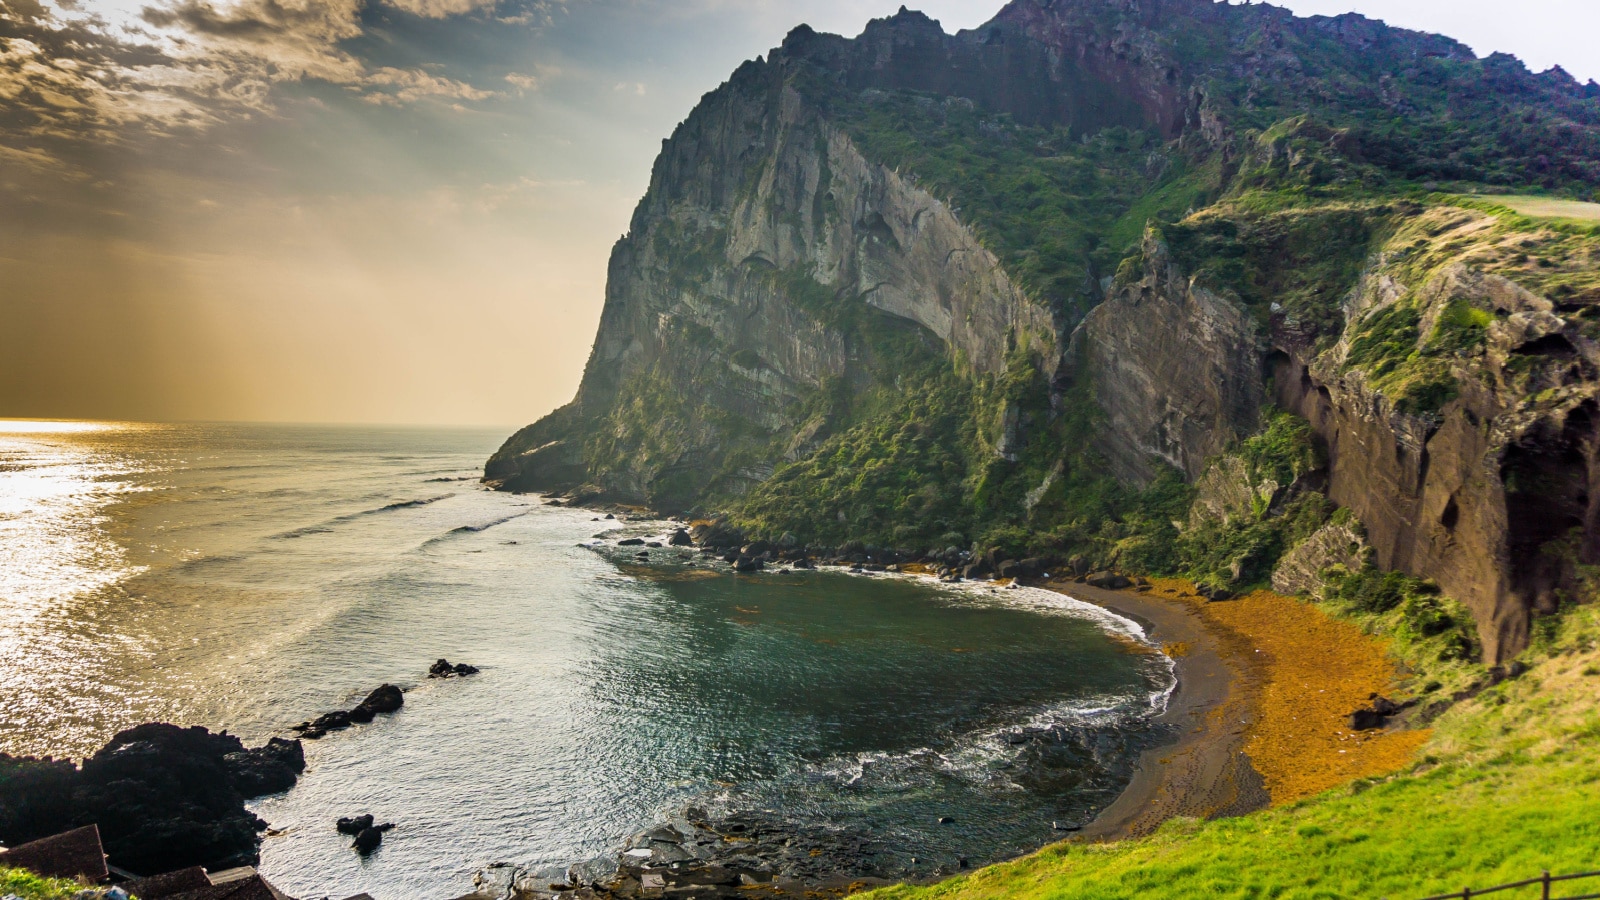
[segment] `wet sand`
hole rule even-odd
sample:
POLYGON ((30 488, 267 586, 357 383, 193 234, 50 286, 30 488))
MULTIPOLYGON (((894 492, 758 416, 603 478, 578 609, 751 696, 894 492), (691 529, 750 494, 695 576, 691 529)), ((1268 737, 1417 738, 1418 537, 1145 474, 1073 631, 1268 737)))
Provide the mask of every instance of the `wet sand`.
POLYGON ((1080 833, 1079 840, 1104 841, 1143 836, 1172 817, 1218 818, 1289 802, 1358 778, 1401 768, 1429 735, 1426 731, 1350 732, 1345 717, 1376 692, 1393 696, 1400 674, 1379 640, 1351 624, 1328 617, 1313 605, 1265 591, 1214 604, 1195 595, 1187 582, 1158 580, 1149 592, 1111 591, 1059 580, 1039 585, 1102 606, 1140 622, 1177 663, 1178 687, 1160 721, 1177 729, 1175 741, 1143 753, 1127 790, 1080 833))

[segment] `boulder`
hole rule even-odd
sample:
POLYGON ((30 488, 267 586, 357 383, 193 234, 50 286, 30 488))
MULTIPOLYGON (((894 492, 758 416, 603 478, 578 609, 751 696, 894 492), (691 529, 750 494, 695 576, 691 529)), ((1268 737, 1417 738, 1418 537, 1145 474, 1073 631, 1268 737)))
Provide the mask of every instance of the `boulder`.
POLYGON ((643 546, 646 542, 641 538, 628 538, 617 541, 617 546, 643 546))
POLYGON ((737 548, 745 543, 744 534, 736 528, 720 523, 700 523, 694 525, 689 529, 692 539, 700 546, 737 548))
POLYGON ((381 844, 385 831, 393 826, 374 826, 365 828, 358 833, 353 841, 352 846, 360 855, 365 856, 375 851, 381 844))
POLYGON ((764 563, 762 559, 746 555, 741 555, 734 562, 734 572, 745 573, 757 572, 764 569, 764 563))
POLYGON ((343 817, 337 820, 336 829, 339 833, 354 836, 374 826, 375 817, 369 813, 353 817, 343 817))
POLYGON ((1133 584, 1129 579, 1118 573, 1105 571, 1090 574, 1084 582, 1093 587, 1110 590, 1119 590, 1129 588, 1133 584))
POLYGON ((352 722, 349 711, 337 710, 323 714, 309 723, 295 727, 303 732, 306 737, 313 738, 319 737, 332 730, 340 730, 352 726, 352 722))
POLYGON ((446 659, 440 658, 429 669, 429 678, 445 678, 477 674, 480 670, 476 667, 466 664, 452 664, 446 659))
POLYGON ((359 708, 369 710, 373 713, 392 713, 399 710, 404 704, 403 692, 399 687, 392 684, 385 683, 374 690, 359 704, 359 708))
POLYGON ((1386 726, 1388 717, 1401 711, 1405 706, 1374 693, 1369 696, 1369 706, 1353 711, 1348 717, 1348 724, 1351 729, 1357 731, 1377 729, 1386 726))
POLYGON ((692 545, 693 541, 689 532, 682 528, 678 528, 671 536, 667 542, 672 546, 688 546, 692 545))

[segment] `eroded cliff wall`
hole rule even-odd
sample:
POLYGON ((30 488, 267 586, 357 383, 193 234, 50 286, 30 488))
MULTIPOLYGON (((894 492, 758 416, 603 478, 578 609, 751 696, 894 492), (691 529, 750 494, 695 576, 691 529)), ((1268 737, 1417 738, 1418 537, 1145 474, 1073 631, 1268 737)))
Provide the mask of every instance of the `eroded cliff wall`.
MULTIPOLYGON (((1400 206, 1381 213, 1387 238, 1374 245, 1366 270, 1342 301, 1344 324, 1335 340, 1312 341, 1289 319, 1268 309, 1259 329, 1245 304, 1202 287, 1179 269, 1159 237, 1148 236, 1136 278, 1120 278, 1107 300, 1087 318, 1073 344, 1108 421, 1100 447, 1125 477, 1148 483, 1163 462, 1191 476, 1252 431, 1263 398, 1308 419, 1325 450, 1327 497, 1357 514, 1379 565, 1431 579, 1473 611, 1488 659, 1495 661, 1526 646, 1531 618, 1577 595, 1577 567, 1600 562, 1600 531, 1596 531, 1596 420, 1600 347, 1585 305, 1570 303, 1567 317, 1551 301, 1508 278, 1526 270, 1522 250, 1560 240, 1536 228, 1501 227, 1493 216, 1461 209, 1400 206), (1407 404, 1418 384, 1449 384, 1432 405, 1407 404), (1448 335, 1452 322, 1469 334, 1448 335), (1432 369, 1404 374, 1425 362, 1432 369)), ((1591 263, 1586 255, 1569 263, 1578 272, 1591 263)))

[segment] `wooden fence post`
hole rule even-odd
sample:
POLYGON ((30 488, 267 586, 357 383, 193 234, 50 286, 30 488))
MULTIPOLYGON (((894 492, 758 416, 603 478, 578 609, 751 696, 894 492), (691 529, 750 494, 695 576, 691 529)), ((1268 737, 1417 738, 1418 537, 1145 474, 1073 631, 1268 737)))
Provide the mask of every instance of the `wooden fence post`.
POLYGON ((1542 900, 1550 900, 1551 894, 1551 876, 1548 870, 1542 871, 1542 900))

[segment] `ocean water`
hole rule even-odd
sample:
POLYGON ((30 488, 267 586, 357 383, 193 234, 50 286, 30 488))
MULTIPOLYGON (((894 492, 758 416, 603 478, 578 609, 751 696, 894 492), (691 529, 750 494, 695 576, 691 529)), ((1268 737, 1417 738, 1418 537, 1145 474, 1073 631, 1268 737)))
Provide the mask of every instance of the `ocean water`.
POLYGON ((1051 840, 1053 821, 1083 821, 1117 794, 1137 750, 1155 738, 1147 722, 1172 684, 1165 658, 1134 651, 1138 627, 1046 591, 949 590, 918 580, 822 572, 733 576, 684 551, 660 549, 643 560, 613 544, 619 535, 660 533, 661 523, 597 521, 595 514, 482 490, 476 475, 503 432, 267 426, 0 422, 0 752, 85 756, 124 726, 159 720, 227 729, 254 744, 329 709, 346 708, 383 681, 407 688, 403 711, 307 744, 309 767, 297 788, 254 805, 273 828, 262 844, 262 872, 302 899, 368 891, 381 900, 455 897, 470 891, 473 872, 499 862, 555 867, 599 855, 686 803, 870 835, 911 875, 1016 855, 1051 840), (398 824, 377 853, 362 860, 331 827, 336 817, 364 813, 398 824), (482 667, 472 679, 427 680, 425 670, 439 656, 482 667), (1067 741, 1021 740, 1027 729, 1055 728, 1067 741))

